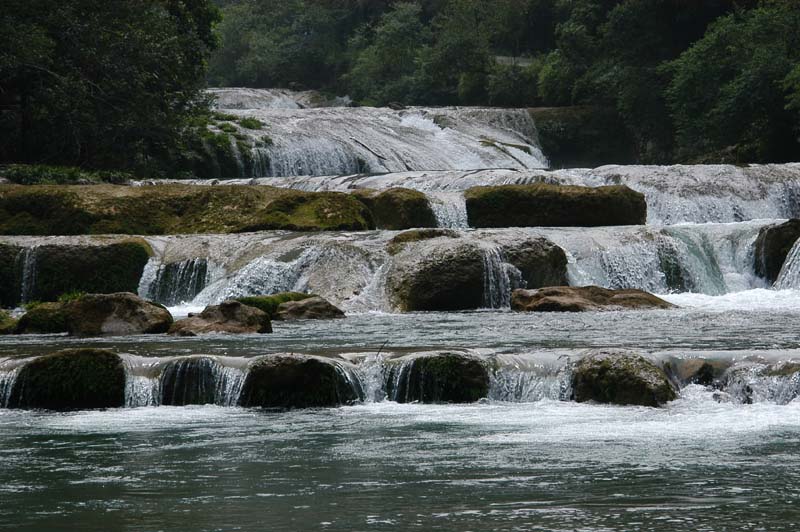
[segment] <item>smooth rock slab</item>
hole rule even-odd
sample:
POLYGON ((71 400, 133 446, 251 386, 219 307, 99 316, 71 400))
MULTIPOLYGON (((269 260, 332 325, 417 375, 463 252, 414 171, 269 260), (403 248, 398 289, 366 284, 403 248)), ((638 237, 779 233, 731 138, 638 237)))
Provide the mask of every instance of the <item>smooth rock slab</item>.
POLYGON ((772 283, 776 281, 790 251, 800 236, 800 220, 794 219, 781 224, 765 227, 760 230, 756 240, 754 253, 755 259, 754 269, 756 274, 772 283))
POLYGON ((530 312, 579 312, 609 310, 628 310, 665 309, 676 308, 673 304, 646 292, 634 289, 614 290, 594 286, 580 287, 559 286, 532 290, 516 290, 512 293, 511 304, 512 310, 530 312))
POLYGON ((282 303, 278 307, 275 319, 284 321, 303 320, 320 320, 344 318, 346 313, 326 300, 318 296, 308 298, 298 301, 290 301, 282 303))
POLYGON ((578 402, 594 401, 600 403, 623 405, 634 405, 658 407, 676 398, 676 393, 664 370, 646 358, 636 353, 625 351, 599 350, 588 354, 574 365, 572 376, 572 399, 578 402))
POLYGON ((14 382, 9 399, 9 408, 64 410, 76 410, 123 407, 125 403, 125 393, 126 379, 122 359, 112 351, 100 349, 71 349, 61 351, 34 359, 23 366, 14 382))

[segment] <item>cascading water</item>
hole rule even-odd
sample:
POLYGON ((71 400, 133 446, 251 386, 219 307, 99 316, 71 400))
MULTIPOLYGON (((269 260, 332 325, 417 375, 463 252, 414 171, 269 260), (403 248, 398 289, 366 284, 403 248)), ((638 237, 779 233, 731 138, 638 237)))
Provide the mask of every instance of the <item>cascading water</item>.
POLYGON ((190 301, 200 293, 213 278, 214 266, 209 264, 206 258, 195 258, 166 264, 160 264, 158 259, 151 259, 146 266, 146 270, 143 274, 139 289, 139 295, 143 298, 161 303, 165 305, 174 305, 190 301))
POLYGON ((494 368, 490 375, 489 399, 508 402, 534 402, 544 400, 569 400, 571 395, 571 373, 567 355, 556 358, 551 355, 544 355, 534 356, 501 354, 492 358, 490 363, 494 368))
POLYGON ((511 294, 514 289, 524 287, 521 272, 512 265, 507 263, 498 247, 491 247, 483 250, 484 276, 484 307, 494 309, 509 308, 511 304, 511 294))
POLYGON ((0 407, 7 408, 11 397, 12 390, 14 386, 21 366, 13 360, 4 359, 0 359, 0 407))
POLYGON ((438 227, 456 229, 465 229, 469 227, 465 198, 461 192, 430 192, 428 195, 429 202, 436 218, 438 227))
POLYGON ((800 288, 800 240, 797 240, 789 252, 777 279, 773 287, 779 290, 800 288))
POLYGON ((35 288, 36 282, 37 258, 37 248, 34 246, 22 250, 17 259, 21 266, 21 277, 20 302, 25 303, 31 301, 31 297, 35 288))

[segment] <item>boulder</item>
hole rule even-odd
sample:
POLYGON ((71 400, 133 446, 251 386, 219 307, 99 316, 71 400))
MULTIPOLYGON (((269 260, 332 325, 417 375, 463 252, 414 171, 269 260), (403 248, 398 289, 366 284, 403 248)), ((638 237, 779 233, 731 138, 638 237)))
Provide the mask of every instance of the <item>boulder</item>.
POLYGON ((18 321, 15 334, 48 334, 69 333, 70 329, 64 303, 42 303, 31 306, 26 312, 18 321))
POLYGON ((257 308, 268 314, 270 319, 276 319, 278 308, 282 303, 294 301, 300 301, 314 296, 311 294, 295 292, 282 292, 276 294, 261 296, 257 296, 243 297, 236 300, 245 305, 257 308))
POLYGON ((291 301, 285 302, 279 305, 275 319, 284 321, 301 320, 318 320, 344 318, 346 314, 341 310, 326 300, 318 296, 315 296, 298 301, 291 301))
POLYGON ((757 275, 765 279, 771 284, 777 280, 783 265, 790 251, 800 236, 800 219, 793 219, 782 224, 762 227, 755 242, 755 263, 754 268, 757 275))
POLYGON ((0 335, 4 335, 11 334, 15 332, 18 325, 18 320, 14 319, 7 311, 0 310, 0 335))
POLYGON ((10 392, 8 406, 12 408, 66 410, 124 407, 126 379, 122 359, 112 351, 100 349, 70 349, 36 358, 24 365, 20 370, 10 392))
POLYGON ((655 364, 643 356, 631 352, 621 351, 599 350, 587 354, 572 367, 572 399, 578 402, 594 401, 600 403, 621 405, 660 406, 676 398, 676 393, 665 372, 655 364))
POLYGON ((0 307, 11 308, 17 306, 20 302, 21 288, 20 269, 18 265, 18 257, 21 251, 19 246, 0 243, 0 307))
POLYGON ((346 363, 321 357, 301 355, 269 355, 251 364, 241 392, 240 407, 291 408, 332 407, 354 403, 362 399, 363 392, 357 380, 349 377, 346 368, 346 363))
POLYGON ((644 195, 625 186, 588 187, 541 184, 527 185, 510 185, 474 187, 465 192, 469 225, 476 228, 527 227, 558 227, 573 226, 582 227, 628 225, 643 225, 646 221, 647 207, 644 195))
POLYGON ((438 224, 430 203, 424 193, 414 190, 403 188, 394 188, 378 192, 367 189, 357 191, 353 193, 370 211, 375 225, 378 229, 395 230, 401 230, 413 228, 435 228, 438 224))
POLYGON ((86 336, 153 334, 166 333, 174 321, 167 308, 147 301, 134 294, 122 292, 110 294, 88 294, 63 304, 63 310, 66 316, 68 330, 71 335, 86 336))
POLYGON ((512 293, 511 304, 512 310, 531 312, 577 312, 611 310, 630 310, 663 309, 676 308, 672 304, 644 291, 634 289, 612 290, 594 286, 579 287, 557 286, 531 290, 518 289, 512 293))
POLYGON ((518 269, 520 272, 526 288, 535 288, 566 285, 568 281, 567 274, 567 257, 563 249, 544 238, 527 238, 516 241, 512 244, 505 244, 501 246, 501 253, 504 260, 518 269))
POLYGON ((200 334, 220 333, 241 334, 271 333, 272 329, 269 315, 257 308, 246 305, 238 301, 226 301, 218 305, 206 307, 200 314, 192 315, 185 319, 175 322, 169 330, 170 334, 180 336, 194 336, 200 334))
POLYGON ((390 255, 395 255, 402 251, 407 244, 440 237, 459 238, 459 234, 456 230, 435 228, 429 228, 425 229, 415 229, 403 232, 396 235, 388 242, 386 246, 387 250, 390 255))
POLYGON ((489 389, 489 374, 486 366, 478 358, 458 353, 440 353, 427 355, 414 355, 391 361, 391 369, 388 373, 386 387, 389 398, 400 403, 416 402, 429 403, 471 403, 487 397, 489 389))

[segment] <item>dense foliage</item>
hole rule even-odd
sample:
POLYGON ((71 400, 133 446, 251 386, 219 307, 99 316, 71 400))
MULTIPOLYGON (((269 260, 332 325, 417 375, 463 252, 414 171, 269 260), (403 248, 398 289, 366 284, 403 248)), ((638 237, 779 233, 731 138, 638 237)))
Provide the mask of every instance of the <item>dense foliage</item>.
POLYGON ((0 161, 75 165, 94 168, 122 168, 140 171, 169 161, 181 150, 182 134, 190 123, 207 107, 201 96, 206 80, 206 57, 218 42, 212 26, 219 20, 219 10, 208 0, 122 0, 103 2, 92 0, 5 0, 0 16, 0 161))
POLYGON ((589 105, 614 109, 635 142, 637 155, 643 161, 749 161, 798 159, 800 127, 800 2, 785 0, 416 0, 367 2, 362 0, 220 0, 225 17, 221 27, 222 47, 212 62, 212 84, 323 89, 348 94, 361 104, 474 104, 508 106, 550 106, 589 105))

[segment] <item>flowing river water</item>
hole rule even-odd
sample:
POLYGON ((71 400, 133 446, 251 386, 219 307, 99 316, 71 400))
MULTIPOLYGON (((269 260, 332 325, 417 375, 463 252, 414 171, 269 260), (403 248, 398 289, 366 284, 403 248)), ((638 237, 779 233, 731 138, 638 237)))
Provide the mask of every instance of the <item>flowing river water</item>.
MULTIPOLYGON (((765 365, 800 361, 800 248, 792 250, 774 287, 753 273, 753 244, 761 228, 800 214, 798 165, 731 167, 609 167, 546 173, 535 150, 524 150, 513 169, 474 172, 454 145, 466 145, 480 123, 507 141, 535 143, 535 130, 514 134, 485 112, 447 111, 450 122, 415 109, 402 125, 388 111, 308 110, 328 118, 306 122, 299 101, 286 94, 239 91, 224 95, 227 107, 261 118, 313 144, 313 123, 342 132, 344 120, 363 133, 362 121, 394 137, 403 128, 417 128, 417 143, 436 136, 441 144, 420 156, 435 158, 437 172, 416 172, 401 144, 381 141, 394 155, 356 155, 396 173, 374 176, 270 178, 263 183, 315 190, 406 186, 423 190, 449 210, 439 216, 485 256, 486 309, 464 312, 398 313, 386 291, 386 277, 407 258, 385 252, 394 232, 303 234, 286 232, 147 237, 155 252, 140 281, 139 294, 164 303, 178 317, 229 297, 286 290, 309 290, 323 295, 349 313, 345 320, 275 323, 275 334, 189 338, 154 336, 84 339, 55 335, 0 337, 0 408, 7 397, 21 358, 77 346, 107 347, 121 354, 126 364, 126 408, 64 413, 0 409, 0 530, 52 531, 368 531, 391 530, 492 531, 795 531, 800 520, 800 377, 760 372, 765 365), (467 186, 538 180, 591 185, 622 182, 646 194, 650 209, 647 227, 469 230, 458 206, 467 186), (593 348, 626 348, 665 364, 700 357, 741 370, 720 389, 689 384, 664 408, 606 406, 569 402, 570 364, 593 348), (500 251, 509 242, 544 236, 566 251, 570 284, 647 289, 680 306, 674 310, 525 315, 508 310, 509 293, 519 282, 500 251), (275 411, 234 407, 249 362, 269 353, 300 353, 337 359, 364 399, 340 408, 275 411), (492 367, 489 396, 474 405, 433 405, 396 403, 385 381, 387 361, 433 351, 465 352, 480 358, 492 367), (216 388, 206 406, 164 407, 163 375, 194 359, 206 365, 216 388), (444 134, 430 128, 435 124, 456 124, 444 134)), ((36 248, 41 245, 108 242, 108 237, 15 237, 2 240, 25 247, 21 299, 36 281, 36 248)), ((349 154, 368 149, 349 138, 326 135, 331 142, 302 162, 309 168, 337 152, 346 174, 349 154)), ((302 156, 303 143, 273 146, 289 158, 302 156)), ((508 151, 477 151, 477 158, 507 157, 508 151)))

